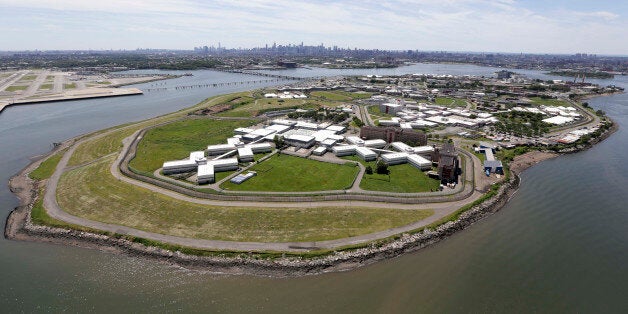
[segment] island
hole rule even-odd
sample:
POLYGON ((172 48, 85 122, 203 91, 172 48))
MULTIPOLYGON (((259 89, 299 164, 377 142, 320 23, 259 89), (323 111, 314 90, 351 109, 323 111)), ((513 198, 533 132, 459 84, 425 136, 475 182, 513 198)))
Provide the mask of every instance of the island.
POLYGON ((519 186, 519 174, 528 167, 548 158, 585 149, 610 135, 617 127, 601 110, 592 110, 585 101, 588 97, 623 92, 620 88, 579 82, 539 81, 509 71, 494 78, 444 75, 350 76, 295 81, 287 85, 213 97, 185 110, 84 135, 66 141, 10 179, 11 189, 23 203, 9 215, 5 234, 8 238, 72 244, 160 260, 177 265, 223 273, 275 276, 296 276, 352 269, 429 246, 499 210, 519 186))

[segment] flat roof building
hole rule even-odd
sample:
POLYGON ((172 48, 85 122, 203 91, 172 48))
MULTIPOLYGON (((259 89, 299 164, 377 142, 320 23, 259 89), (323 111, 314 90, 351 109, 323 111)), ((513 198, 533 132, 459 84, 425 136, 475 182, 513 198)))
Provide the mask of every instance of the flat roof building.
POLYGON ((220 144, 216 145, 209 145, 206 151, 208 156, 209 155, 218 155, 223 154, 236 149, 235 145, 227 144, 220 144))
POLYGON ((364 147, 357 147, 355 150, 358 156, 365 161, 372 161, 376 159, 377 158, 377 154, 368 148, 364 147))
POLYGON ((431 161, 424 158, 418 155, 408 155, 407 157, 407 161, 414 166, 420 169, 421 170, 426 170, 431 169, 432 163, 431 161))
POLYGON ((405 163, 407 162, 408 153, 389 153, 387 154, 383 154, 381 157, 384 163, 388 165, 393 165, 405 163))
POLYGON ((375 139, 371 140, 366 140, 364 141, 364 145, 365 147, 374 148, 383 148, 386 146, 387 142, 381 139, 375 139))
POLYGON ((210 163, 206 164, 198 165, 197 170, 197 183, 199 184, 210 183, 214 182, 215 178, 214 166, 210 163))
POLYGON ((318 147, 312 151, 312 154, 319 156, 324 155, 327 151, 327 147, 323 146, 320 146, 318 147))
POLYGON ((163 163, 162 170, 163 174, 171 174, 189 172, 194 171, 197 167, 198 163, 194 160, 188 159, 184 159, 186 160, 168 161, 163 163))
POLYGON ((292 146, 303 148, 308 148, 312 147, 315 143, 315 139, 313 136, 294 134, 290 134, 292 135, 287 135, 282 138, 284 138, 284 142, 292 146))
POLYGON ((354 155, 356 151, 357 146, 355 145, 344 145, 340 146, 334 146, 332 149, 335 155, 339 157, 344 156, 354 155))
POLYGON ((243 148, 238 148, 238 158, 240 162, 250 162, 254 160, 254 154, 251 148, 249 147, 241 147, 243 148))

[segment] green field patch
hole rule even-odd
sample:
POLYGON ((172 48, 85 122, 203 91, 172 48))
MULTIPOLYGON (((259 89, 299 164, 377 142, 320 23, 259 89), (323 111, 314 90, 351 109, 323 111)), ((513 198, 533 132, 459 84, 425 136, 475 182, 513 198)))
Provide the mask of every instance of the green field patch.
POLYGON ((435 102, 437 105, 449 107, 451 108, 456 107, 465 107, 467 106, 467 102, 465 100, 448 97, 436 97, 435 102))
POLYGON ((29 177, 34 180, 42 180, 47 179, 53 174, 55 170, 57 165, 61 159, 66 150, 62 150, 49 157, 40 164, 36 169, 29 173, 29 177))
POLYGON ((68 84, 64 84, 63 87, 65 89, 75 89, 76 87, 76 83, 70 83, 68 84))
POLYGON ((4 90, 7 92, 23 91, 27 89, 29 87, 26 85, 13 85, 8 87, 4 90))
POLYGON ((239 185, 229 182, 225 182, 220 187, 227 190, 248 191, 298 192, 305 191, 343 190, 350 187, 359 170, 355 165, 349 164, 343 165, 323 162, 281 154, 277 154, 253 167, 249 170, 257 172, 257 176, 250 179, 239 185))
POLYGON ((146 231, 175 236, 205 239, 237 241, 285 242, 300 241, 318 241, 335 239, 371 233, 405 225, 421 220, 432 215, 434 210, 407 210, 376 208, 344 207, 302 208, 295 204, 295 208, 261 208, 213 206, 184 202, 115 179, 108 171, 114 156, 70 171, 62 175, 57 192, 57 198, 60 206, 70 214, 101 222, 122 225, 146 231))
POLYGON ((546 106, 562 106, 567 107, 572 105, 567 101, 565 100, 551 98, 531 97, 530 99, 532 104, 534 105, 541 106, 541 105, 546 106))
MULTIPOLYGON (((440 184, 439 180, 431 178, 425 173, 410 164, 388 166, 389 174, 378 174, 376 173, 364 175, 359 187, 365 190, 389 192, 404 193, 412 193, 437 191, 440 184)), ((371 164, 374 171, 376 169, 374 163, 371 164)))
POLYGON ((251 100, 246 103, 238 105, 234 109, 220 113, 219 116, 236 117, 252 117, 269 110, 275 110, 294 108, 302 106, 305 102, 303 99, 288 99, 266 98, 262 98, 260 99, 251 100))
POLYGON ((53 84, 51 83, 44 83, 46 84, 42 84, 39 86, 39 90, 51 90, 53 88, 53 84))
POLYGON ((37 75, 26 75, 21 78, 20 79, 18 82, 27 82, 35 80, 37 77, 37 75))
POLYGON ((379 106, 374 105, 376 106, 369 106, 367 110, 372 117, 373 118, 377 119, 380 118, 390 118, 395 116, 390 114, 389 114, 381 112, 379 106))
POLYGON ((195 119, 187 119, 151 129, 145 133, 138 146, 136 156, 129 164, 129 166, 139 171, 151 173, 162 167, 164 161, 183 159, 187 158, 192 151, 205 150, 208 145, 221 144, 226 143, 226 139, 233 136, 234 129, 240 127, 248 127, 254 124, 255 120, 235 120, 195 119))

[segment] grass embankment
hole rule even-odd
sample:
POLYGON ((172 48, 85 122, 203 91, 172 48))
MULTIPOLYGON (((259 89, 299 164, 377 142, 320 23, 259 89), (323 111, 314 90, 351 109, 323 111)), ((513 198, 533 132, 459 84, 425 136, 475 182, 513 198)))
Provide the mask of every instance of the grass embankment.
POLYGON ((252 167, 251 170, 257 172, 257 176, 250 179, 239 185, 229 182, 222 183, 221 187, 228 190, 247 191, 265 191, 288 192, 314 191, 335 190, 342 190, 350 187, 359 170, 354 164, 350 163, 343 165, 323 162, 281 154, 282 155, 276 155, 252 167))
POLYGON ((541 105, 548 106, 562 106, 567 107, 572 105, 567 101, 559 99, 547 98, 535 97, 531 97, 530 99, 532 104, 534 105, 541 106, 541 105))
POLYGON ((54 172, 58 164, 66 150, 62 150, 49 157, 40 164, 36 169, 29 173, 29 177, 34 180, 41 180, 48 179, 54 172))
POLYGON ((255 120, 226 120, 204 119, 189 119, 187 120, 179 121, 155 128, 147 131, 138 146, 136 157, 129 163, 130 167, 140 171, 152 173, 163 165, 163 162, 171 160, 184 159, 188 157, 191 151, 205 150, 207 145, 220 144, 226 143, 226 139, 233 136, 233 129, 240 127, 247 127, 254 124, 255 120))
POLYGON ((74 170, 62 175, 57 192, 58 202, 64 210, 74 215, 98 221, 122 225, 152 232, 193 238, 239 241, 261 241, 265 242, 288 241, 319 241, 346 237, 370 233, 408 224, 425 218, 434 213, 430 210, 402 210, 346 207, 304 208, 270 208, 220 207, 202 205, 181 201, 116 180, 109 172, 109 165, 114 160, 113 156, 74 170))
POLYGON ((260 98, 258 99, 250 98, 238 103, 230 110, 219 114, 220 116, 233 117, 253 117, 267 111, 273 110, 290 109, 303 106, 305 104, 305 100, 301 99, 294 99, 260 98))
POLYGON ((116 152, 120 151, 122 146, 122 140, 131 135, 140 128, 139 125, 138 127, 121 129, 113 132, 102 137, 90 140, 78 146, 68 162, 68 166, 74 166, 86 163, 116 152))
POLYGON ((464 101, 466 100, 447 97, 436 97, 435 102, 437 105, 449 107, 451 108, 456 107, 466 107, 468 102, 464 101))

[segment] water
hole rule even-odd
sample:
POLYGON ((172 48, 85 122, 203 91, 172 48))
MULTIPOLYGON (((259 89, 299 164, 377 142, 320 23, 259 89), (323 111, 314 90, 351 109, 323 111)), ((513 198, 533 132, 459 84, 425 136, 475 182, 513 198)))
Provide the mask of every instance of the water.
MULTIPOLYGON (((590 100, 592 106, 603 109, 623 127, 615 135, 588 151, 544 162, 524 173, 522 188, 502 211, 431 248, 353 271, 300 278, 280 279, 215 275, 184 270, 149 261, 74 247, 0 240, 0 267, 3 276, 0 286, 0 305, 4 312, 28 311, 104 311, 144 312, 167 311, 237 312, 248 311, 275 312, 517 312, 626 312, 628 308, 628 227, 628 168, 624 161, 627 155, 628 95, 624 94, 590 100)), ((139 96, 58 103, 10 108, 0 115, 0 180, 4 182, 28 163, 28 157, 47 152, 50 143, 83 133, 188 107, 209 96, 252 87, 237 86, 229 88, 158 92, 139 96)), ((490 75, 495 68, 458 65, 421 65, 399 69, 367 70, 289 70, 284 73, 299 76, 311 76, 345 74, 437 73, 490 75)), ((168 86, 197 84, 204 82, 251 80, 252 77, 208 71, 194 71, 195 75, 167 82, 168 86)), ((0 207, 4 217, 18 203, 5 186, 0 189, 0 207)), ((602 83, 628 87, 628 78, 619 77, 602 83)), ((549 77, 537 72, 526 71, 544 80, 549 77)))

